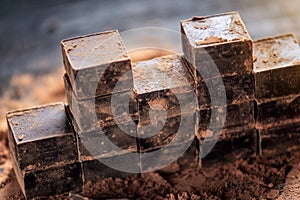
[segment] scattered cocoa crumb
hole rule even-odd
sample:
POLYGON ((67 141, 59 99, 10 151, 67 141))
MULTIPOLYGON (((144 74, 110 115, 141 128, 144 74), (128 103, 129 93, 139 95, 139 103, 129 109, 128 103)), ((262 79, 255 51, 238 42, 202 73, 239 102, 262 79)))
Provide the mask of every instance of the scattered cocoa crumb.
POLYGON ((198 45, 212 44, 215 43, 226 42, 229 40, 219 37, 213 36, 209 36, 207 37, 203 40, 200 40, 195 43, 198 45))
POLYGON ((256 62, 257 60, 257 56, 255 55, 253 55, 253 62, 256 62))
POLYGON ((269 61, 269 59, 265 58, 263 59, 263 63, 268 63, 269 61))
POLYGON ((234 41, 241 40, 239 38, 234 38, 230 41, 234 41))
POLYGON ((77 46, 77 44, 75 44, 74 43, 73 48, 76 48, 77 46))
POLYGON ((236 20, 233 22, 237 25, 242 25, 242 22, 240 20, 236 20))
POLYGON ((19 134, 18 136, 18 140, 22 141, 24 139, 24 135, 23 134, 19 134))
POLYGON ((194 28, 198 29, 205 30, 210 26, 207 25, 200 25, 202 26, 198 25, 194 25, 194 28))
POLYGON ((269 186, 267 187, 272 188, 274 186, 273 183, 271 183, 267 185, 269 186))
POLYGON ((157 105, 161 105, 162 107, 162 109, 167 110, 168 108, 168 104, 166 100, 164 99, 155 99, 153 100, 148 102, 149 106, 153 109, 157 109, 158 108, 157 105))

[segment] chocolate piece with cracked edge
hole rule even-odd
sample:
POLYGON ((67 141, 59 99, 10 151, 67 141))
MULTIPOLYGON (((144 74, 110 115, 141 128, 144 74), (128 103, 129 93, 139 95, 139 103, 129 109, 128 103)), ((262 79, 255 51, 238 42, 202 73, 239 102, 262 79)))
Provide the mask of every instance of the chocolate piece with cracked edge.
POLYGON ((128 124, 114 125, 109 126, 101 130, 90 132, 84 132, 80 131, 69 108, 67 104, 66 109, 67 114, 71 120, 74 131, 77 133, 77 144, 78 148, 79 160, 81 161, 87 158, 91 158, 118 151, 125 150, 129 152, 137 152, 137 142, 135 137, 136 133, 136 124, 132 123, 128 124))
POLYGON ((132 69, 134 86, 134 97, 138 105, 138 118, 139 124, 146 125, 151 121, 149 111, 166 112, 168 117, 173 117, 181 114, 188 113, 195 110, 196 106, 196 97, 193 86, 194 85, 192 77, 186 70, 184 64, 182 63, 181 56, 175 55, 169 55, 135 63, 132 69))
POLYGON ((9 130, 9 143, 12 154, 18 166, 21 170, 26 169, 33 169, 60 163, 68 162, 77 160, 78 156, 76 148, 76 138, 75 134, 72 130, 69 120, 66 115, 63 103, 55 103, 28 109, 18 110, 7 113, 7 119, 9 130))
POLYGON ((65 162, 64 164, 56 165, 56 164, 38 169, 28 170, 20 170, 17 165, 16 161, 14 159, 13 163, 13 167, 18 181, 22 191, 25 197, 29 199, 40 197, 44 197, 49 196, 60 194, 71 191, 77 191, 81 189, 82 185, 82 179, 81 164, 78 162, 65 162))
POLYGON ((256 151, 257 139, 257 135, 254 123, 246 125, 232 128, 216 129, 207 130, 206 133, 203 133, 202 136, 198 136, 200 140, 200 156, 202 159, 204 165, 208 160, 220 159, 224 159, 225 156, 232 152, 237 150, 241 151, 242 150, 246 153, 253 153, 256 151), (218 138, 215 134, 218 133, 222 133, 218 138), (211 146, 214 148, 207 148, 211 146), (206 156, 203 158, 204 154, 206 156))
POLYGON ((244 102, 211 108, 197 110, 198 114, 196 115, 199 119, 196 121, 200 124, 198 124, 199 131, 208 129, 209 127, 214 128, 222 128, 222 123, 224 128, 227 128, 241 126, 254 123, 255 122, 255 118, 254 114, 255 110, 255 105, 254 101, 244 101, 244 102), (225 114, 226 111, 226 116, 225 114))
POLYGON ((83 179, 83 183, 84 185, 90 182, 94 182, 105 181, 106 178, 112 178, 133 177, 137 177, 140 172, 140 160, 138 154, 132 155, 131 159, 128 159, 127 155, 129 154, 120 152, 118 153, 113 153, 101 156, 95 157, 97 158, 86 159, 82 161, 83 179), (115 169, 105 164, 110 163, 115 161, 115 164, 122 165, 126 170, 130 171, 131 169, 128 168, 132 167, 132 163, 138 171, 136 173, 132 173, 124 171, 120 171, 119 169, 115 169))
POLYGON ((281 154, 288 151, 288 149, 295 148, 299 148, 300 144, 300 117, 299 119, 288 123, 282 124, 278 126, 258 127, 257 129, 259 136, 259 153, 263 156, 266 152, 268 155, 273 154, 281 154))
POLYGON ((231 75, 236 73, 241 74, 248 74, 252 72, 253 68, 252 45, 252 41, 237 11, 210 16, 196 17, 181 21, 181 34, 183 50, 185 59, 190 63, 191 70, 197 79, 197 69, 201 69, 203 78, 214 77, 220 75, 231 75), (212 65, 216 66, 219 72, 214 71, 212 65))
POLYGON ((72 112, 74 119, 78 125, 81 132, 90 132, 104 129, 111 126, 119 124, 123 124, 132 122, 136 119, 137 105, 134 99, 131 97, 132 95, 130 91, 123 92, 105 96, 82 100, 78 100, 75 95, 70 84, 69 78, 65 73, 64 80, 66 96, 70 111, 72 112))
POLYGON ((110 31, 102 32, 68 39, 61 41, 61 45, 64 65, 67 73, 70 78, 71 85, 77 98, 80 99, 91 98, 97 96, 101 96, 130 90, 132 87, 132 81, 131 64, 130 59, 126 51, 122 40, 117 30, 112 30, 110 31), (115 88, 117 82, 120 87, 115 88))
POLYGON ((138 125, 137 132, 138 140, 140 148, 140 152, 150 152, 158 149, 170 144, 172 142, 173 144, 178 143, 182 143, 190 141, 195 135, 195 113, 189 114, 184 114, 166 119, 165 121, 158 121, 157 123, 153 122, 147 125, 138 125), (176 142, 174 140, 176 136, 176 142))
POLYGON ((275 98, 264 100, 257 100, 256 113, 256 119, 257 125, 258 125, 274 124, 275 125, 284 121, 286 121, 300 118, 300 94, 296 95, 292 95, 284 97, 275 98))
POLYGON ((258 40, 254 42, 254 54, 255 56, 254 65, 255 85, 256 99, 267 99, 271 98, 287 96, 293 94, 300 94, 300 48, 298 42, 296 38, 293 34, 288 34, 269 38, 258 40))

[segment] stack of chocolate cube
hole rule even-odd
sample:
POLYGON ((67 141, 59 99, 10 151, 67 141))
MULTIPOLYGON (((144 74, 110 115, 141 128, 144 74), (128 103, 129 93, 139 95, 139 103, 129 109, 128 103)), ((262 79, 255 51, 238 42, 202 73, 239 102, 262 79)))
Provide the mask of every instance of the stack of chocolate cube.
POLYGON ((80 189, 90 182, 98 182, 110 177, 136 177, 140 174, 159 169, 175 160, 182 155, 175 163, 181 167, 190 167, 203 158, 218 158, 235 149, 242 148, 252 151, 257 148, 260 153, 270 148, 277 138, 299 140, 300 106, 300 51, 298 43, 293 35, 286 35, 260 40, 253 43, 238 13, 232 12, 208 17, 195 17, 181 22, 181 31, 183 55, 170 55, 132 63, 118 31, 109 31, 68 39, 61 42, 64 66, 66 71, 64 78, 67 104, 59 103, 10 112, 6 115, 9 129, 9 143, 12 154, 16 176, 24 194, 28 198, 53 195, 80 189), (111 160, 117 168, 108 165, 107 160, 111 160))
POLYGON ((274 153, 282 152, 283 148, 292 148, 291 144, 296 144, 296 140, 300 145, 300 138, 299 136, 300 126, 300 49, 299 44, 295 36, 291 34, 262 39, 254 42, 254 64, 255 86, 255 93, 257 105, 256 118, 256 126, 259 136, 258 148, 261 155, 265 151, 275 151, 274 153), (274 146, 278 146, 278 142, 281 144, 279 149, 275 149, 274 146))
POLYGON ((217 156, 217 149, 224 151, 232 149, 237 145, 251 145, 255 139, 254 122, 254 87, 252 47, 252 41, 237 11, 218 15, 203 17, 194 17, 191 19, 181 21, 182 42, 185 61, 191 74, 193 75, 195 82, 195 88, 198 99, 197 116, 197 135, 201 142, 201 153, 200 157, 205 157, 211 150, 212 144, 220 136, 222 143, 218 143, 220 148, 215 148, 215 154, 211 153, 211 155, 217 156), (239 142, 235 142, 235 138, 243 138, 247 144, 242 144, 239 142), (224 145, 226 140, 228 145, 224 145))
POLYGON ((63 103, 56 103, 38 107, 10 112, 7 115, 8 126, 10 131, 9 138, 9 143, 11 150, 13 164, 15 173, 20 186, 25 196, 29 199, 40 196, 48 196, 65 192, 72 190, 76 190, 81 187, 82 183, 81 170, 81 165, 78 161, 77 147, 76 142, 76 137, 73 131, 69 120, 65 112, 65 107, 63 103))
MULTIPOLYGON (((146 172, 152 170, 159 169, 163 166, 177 160, 178 156, 182 155, 188 148, 195 138, 194 129, 195 124, 196 98, 193 86, 193 79, 187 70, 180 55, 170 55, 143 61, 137 62, 133 64, 133 80, 134 98, 137 103, 138 112, 137 129, 137 134, 141 163, 141 172, 146 172)), ((196 146, 189 149, 192 154, 196 154, 196 146)))
MULTIPOLYGON (((137 152, 136 135, 136 124, 134 123, 136 110, 134 101, 131 101, 133 83, 132 79, 131 62, 118 31, 108 31, 104 32, 65 40, 61 42, 62 47, 63 59, 66 72, 64 79, 67 102, 67 112, 72 122, 73 127, 77 137, 79 162, 82 162, 83 183, 85 184, 91 181, 97 181, 117 174, 121 176, 130 175, 125 173, 119 172, 99 161, 100 159, 104 159, 116 156, 120 158, 125 157, 124 152, 137 152)), ((136 168, 139 168, 138 155, 136 155, 136 168)))

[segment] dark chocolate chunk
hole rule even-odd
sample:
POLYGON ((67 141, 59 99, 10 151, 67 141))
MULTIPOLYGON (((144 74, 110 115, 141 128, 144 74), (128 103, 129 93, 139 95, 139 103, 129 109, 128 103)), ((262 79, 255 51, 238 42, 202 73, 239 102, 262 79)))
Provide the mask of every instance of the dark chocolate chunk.
POLYGON ((139 124, 148 124, 151 117, 150 115, 151 111, 156 112, 165 111, 169 117, 177 116, 186 113, 190 113, 194 111, 196 107, 196 97, 193 85, 194 85, 192 77, 186 70, 183 64, 180 56, 174 55, 168 55, 170 56, 165 56, 135 63, 133 67, 133 77, 135 98, 138 105, 138 116, 139 124))
POLYGON ((299 148, 300 144, 300 122, 299 120, 291 123, 286 123, 278 126, 260 127, 258 128, 259 140, 259 151, 261 155, 267 154, 268 155, 275 154, 280 154, 284 153, 288 151, 288 149, 295 148, 299 148))
POLYGON ((49 167, 37 170, 30 170, 32 171, 23 170, 21 173, 17 174, 18 178, 22 180, 20 184, 21 188, 23 191, 25 196, 29 199, 40 197, 45 197, 60 194, 74 190, 78 190, 82 188, 81 163, 71 163, 69 164, 60 165, 56 166, 56 165, 49 167))
POLYGON ((70 119, 72 119, 72 123, 74 130, 77 134, 78 147, 79 155, 79 160, 81 161, 87 158, 91 158, 99 156, 106 154, 120 151, 125 150, 131 152, 137 152, 136 132, 137 126, 135 123, 128 123, 116 125, 112 125, 97 131, 89 132, 81 132, 78 127, 74 120, 73 116, 69 109, 69 105, 65 108, 70 119))
POLYGON ((82 167, 84 176, 83 183, 85 184, 89 182, 103 182, 107 178, 133 177, 137 177, 137 176, 140 171, 140 162, 138 154, 132 154, 130 155, 125 153, 121 153, 117 154, 107 154, 107 155, 91 159, 87 159, 82 162, 82 167), (118 168, 114 167, 118 164, 118 168))
POLYGON ((198 166, 198 146, 196 141, 193 136, 189 141, 184 141, 180 143, 170 145, 162 147, 164 149, 157 150, 153 152, 147 153, 141 153, 141 167, 142 173, 159 170, 160 173, 170 174, 174 172, 168 170, 174 170, 174 168, 178 167, 178 171, 181 169, 194 168, 198 166))
POLYGON ((149 152, 163 147, 170 144, 189 142, 195 135, 195 117, 194 112, 190 114, 183 114, 175 117, 167 118, 164 120, 154 121, 147 125, 138 125, 137 132, 138 140, 139 142, 140 152, 149 152))
POLYGON ((28 109, 14 111, 7 113, 7 119, 9 130, 9 142, 12 154, 18 165, 21 170, 29 168, 32 169, 51 165, 57 163, 72 161, 76 160, 78 156, 77 154, 75 133, 73 131, 65 112, 63 103, 57 103, 28 109))
POLYGON ((220 75, 244 74, 251 73, 253 68, 252 45, 252 41, 238 13, 236 12, 231 12, 212 16, 200 17, 201 18, 194 17, 194 18, 181 21, 182 45, 185 59, 191 63, 193 73, 194 73, 197 78, 197 71, 204 78, 214 77, 220 75))
POLYGON ((64 77, 65 88, 67 101, 69 105, 69 108, 73 115, 74 119, 78 125, 79 131, 84 132, 90 132, 94 131, 101 130, 106 127, 118 124, 131 123, 136 119, 137 106, 136 102, 131 98, 132 94, 130 91, 99 97, 89 99, 79 100, 75 96, 70 84, 69 79, 66 74, 64 77))
POLYGON ((233 128, 218 129, 210 130, 213 132, 209 134, 204 138, 200 139, 200 156, 202 159, 203 166, 208 160, 223 159, 225 156, 234 151, 244 151, 244 153, 255 153, 257 143, 256 138, 257 137, 256 130, 253 123, 250 125, 237 127, 233 128), (215 134, 220 134, 219 137, 215 134))
POLYGON ((279 124, 285 121, 290 121, 295 120, 300 118, 300 95, 292 95, 280 98, 276 98, 265 100, 257 100, 256 117, 257 125, 261 125, 259 126, 270 124, 279 124))
POLYGON ((254 100, 254 79, 253 74, 245 74, 243 75, 234 75, 230 76, 218 77, 202 80, 197 83, 196 89, 198 100, 199 108, 207 108, 211 106, 217 106, 229 104, 236 104, 245 101, 254 100), (223 91, 223 96, 221 95, 223 91))
POLYGON ((197 120, 199 124, 198 125, 199 131, 205 130, 209 128, 223 128, 221 127, 227 128, 232 127, 241 126, 254 123, 255 122, 254 109, 254 101, 246 101, 236 104, 231 104, 226 106, 220 106, 213 108, 206 109, 202 109, 198 111, 197 116, 199 119, 197 120))
POLYGON ((122 40, 117 30, 102 32, 63 40, 61 43, 64 65, 67 73, 70 78, 70 81, 76 97, 79 99, 91 98, 97 96, 101 96, 130 90, 132 87, 132 81, 131 64, 130 59, 126 51, 122 40))
POLYGON ((288 34, 275 37, 262 39, 254 42, 254 48, 255 60, 254 65, 255 85, 256 99, 266 99, 285 96, 293 94, 300 94, 300 48, 298 42, 296 38, 293 34, 288 34))

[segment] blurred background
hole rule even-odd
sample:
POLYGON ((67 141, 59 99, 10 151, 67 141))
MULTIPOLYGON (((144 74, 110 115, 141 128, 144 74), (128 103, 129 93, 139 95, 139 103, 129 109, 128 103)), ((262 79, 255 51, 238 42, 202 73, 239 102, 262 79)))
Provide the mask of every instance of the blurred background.
POLYGON ((63 39, 75 36, 113 29, 117 29, 121 32, 133 28, 153 26, 168 28, 179 32, 179 21, 197 15, 208 15, 231 11, 239 11, 241 16, 247 27, 250 34, 254 39, 291 32, 295 33, 300 39, 300 11, 300 3, 295 0, 287 0, 283 1, 277 0, 204 0, 153 0, 149 1, 141 0, 124 1, 120 0, 111 1, 107 0, 90 0, 86 1, 66 0, 41 1, 35 0, 0 0, 0 7, 0 122, 0 130, 6 129, 5 113, 10 110, 52 102, 64 100, 64 93, 62 76, 64 72, 59 42, 63 39))

